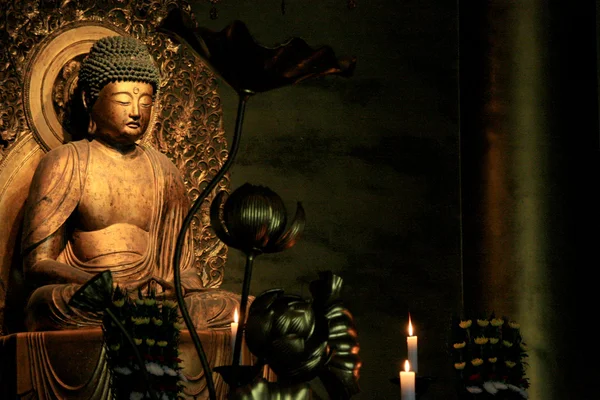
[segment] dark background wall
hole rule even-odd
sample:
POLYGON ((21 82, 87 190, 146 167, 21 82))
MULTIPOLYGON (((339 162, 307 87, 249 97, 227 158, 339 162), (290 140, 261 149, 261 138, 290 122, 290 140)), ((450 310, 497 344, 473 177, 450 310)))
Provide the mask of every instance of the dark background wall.
MULTIPOLYGON (((302 201, 308 219, 303 237, 295 247, 283 253, 260 256, 255 263, 251 295, 275 287, 309 297, 308 284, 322 270, 332 270, 345 280, 345 303, 355 316, 362 351, 361 392, 356 399, 399 399, 399 389, 389 381, 397 375, 406 356, 406 325, 409 311, 419 338, 419 375, 435 376, 437 381, 428 392, 428 399, 452 399, 452 369, 447 353, 447 335, 451 314, 461 309, 459 195, 457 53, 457 12, 455 2, 435 0, 410 0, 357 1, 358 7, 349 11, 344 0, 312 1, 286 0, 286 15, 281 15, 281 0, 229 0, 218 3, 218 20, 209 19, 210 2, 198 1, 192 3, 199 24, 218 31, 236 18, 245 22, 259 43, 270 47, 297 35, 313 46, 330 45, 338 55, 355 55, 359 61, 353 78, 330 77, 253 96, 249 101, 238 158, 231 170, 232 189, 246 182, 268 186, 283 198, 292 216, 296 201, 302 201)), ((244 260, 237 251, 231 249, 223 288, 241 292, 244 260)), ((231 139, 238 100, 234 91, 222 83, 220 91, 224 109, 225 129, 231 139)))

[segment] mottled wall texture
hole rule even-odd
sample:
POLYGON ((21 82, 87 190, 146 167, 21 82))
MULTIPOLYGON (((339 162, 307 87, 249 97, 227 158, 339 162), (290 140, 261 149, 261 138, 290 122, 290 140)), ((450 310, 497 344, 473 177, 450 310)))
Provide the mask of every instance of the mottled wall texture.
MULTIPOLYGON (((389 381, 396 376, 406 355, 406 325, 409 311, 419 337, 419 374, 438 378, 424 399, 453 399, 452 370, 447 353, 447 335, 451 314, 461 309, 460 258, 457 55, 457 18, 455 2, 427 0, 358 1, 354 10, 346 9, 346 0, 310 1, 286 0, 286 15, 281 14, 281 0, 224 0, 217 5, 218 19, 209 18, 210 2, 193 2, 195 15, 201 25, 218 31, 236 18, 245 22, 258 42, 271 47, 295 35, 304 38, 311 46, 330 45, 338 55, 355 55, 358 60, 355 75, 349 79, 330 77, 257 95, 248 102, 240 149, 231 173, 233 189, 247 182, 266 185, 281 195, 292 215, 297 201, 302 201, 308 218, 305 233, 295 247, 283 253, 260 256, 255 263, 251 292, 254 296, 267 289, 276 287, 309 297, 308 283, 324 270, 332 270, 345 280, 345 302, 356 318, 363 363, 361 377, 362 392, 355 399, 399 399, 399 389, 389 381)), ((231 249, 223 287, 241 292, 244 262, 238 251, 231 249)), ((237 95, 223 83, 220 92, 224 108, 225 128, 231 141, 237 105, 237 95)))

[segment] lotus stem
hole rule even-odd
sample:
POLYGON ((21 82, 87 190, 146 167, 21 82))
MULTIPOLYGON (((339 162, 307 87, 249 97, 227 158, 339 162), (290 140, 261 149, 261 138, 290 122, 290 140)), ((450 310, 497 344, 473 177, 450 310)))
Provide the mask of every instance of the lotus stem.
POLYGON ((253 252, 246 255, 246 260, 242 294, 240 306, 240 324, 236 334, 236 338, 233 356, 233 364, 234 368, 237 368, 240 359, 243 336, 245 329, 246 315, 252 271, 253 263, 255 256, 253 252))
POLYGON ((193 204, 184 220, 177 239, 173 261, 175 294, 182 316, 187 327, 205 374, 210 400, 217 400, 216 395, 212 372, 198 334, 194 326, 184 301, 181 285, 180 262, 186 234, 194 216, 208 195, 220 181, 232 164, 237 152, 241 135, 245 108, 248 100, 252 93, 243 91, 239 93, 239 97, 235 129, 231 148, 228 156, 222 167, 208 184, 193 204))
POLYGON ((139 366, 145 382, 146 388, 152 400, 159 400, 154 390, 151 386, 150 381, 147 370, 145 364, 137 347, 131 336, 119 320, 109 308, 106 308, 105 310, 115 324, 121 331, 127 340, 130 344, 137 362, 139 366))

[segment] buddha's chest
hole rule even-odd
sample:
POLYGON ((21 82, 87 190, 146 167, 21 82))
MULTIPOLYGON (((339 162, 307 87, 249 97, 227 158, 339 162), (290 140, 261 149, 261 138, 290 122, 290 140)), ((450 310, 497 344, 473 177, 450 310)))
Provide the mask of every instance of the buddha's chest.
POLYGON ((150 226, 153 213, 155 183, 153 169, 146 156, 142 155, 133 159, 114 159, 102 154, 91 154, 86 174, 84 187, 80 202, 77 209, 76 224, 79 230, 92 231, 102 229, 112 225, 122 223, 131 224, 148 231, 150 226))

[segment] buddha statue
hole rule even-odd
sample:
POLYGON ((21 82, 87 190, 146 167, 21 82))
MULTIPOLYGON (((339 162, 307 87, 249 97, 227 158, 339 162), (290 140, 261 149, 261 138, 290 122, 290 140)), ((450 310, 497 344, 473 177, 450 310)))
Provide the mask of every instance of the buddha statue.
MULTIPOLYGON (((75 329, 101 325, 101 316, 70 307, 69 300, 79 287, 101 271, 111 270, 115 285, 134 293, 151 285, 156 286, 160 296, 174 297, 172 261, 178 234, 190 205, 180 172, 167 157, 148 145, 139 144, 149 125, 160 82, 160 74, 146 46, 133 37, 114 36, 97 40, 81 65, 78 82, 89 121, 86 138, 61 145, 44 155, 35 172, 26 203, 21 245, 25 280, 32 289, 25 310, 25 327, 30 331, 75 329)), ((198 271, 193 265, 193 238, 189 234, 181 258, 181 280, 187 308, 198 330, 227 327, 233 318, 233 311, 239 303, 239 295, 219 289, 205 289, 198 271)))

